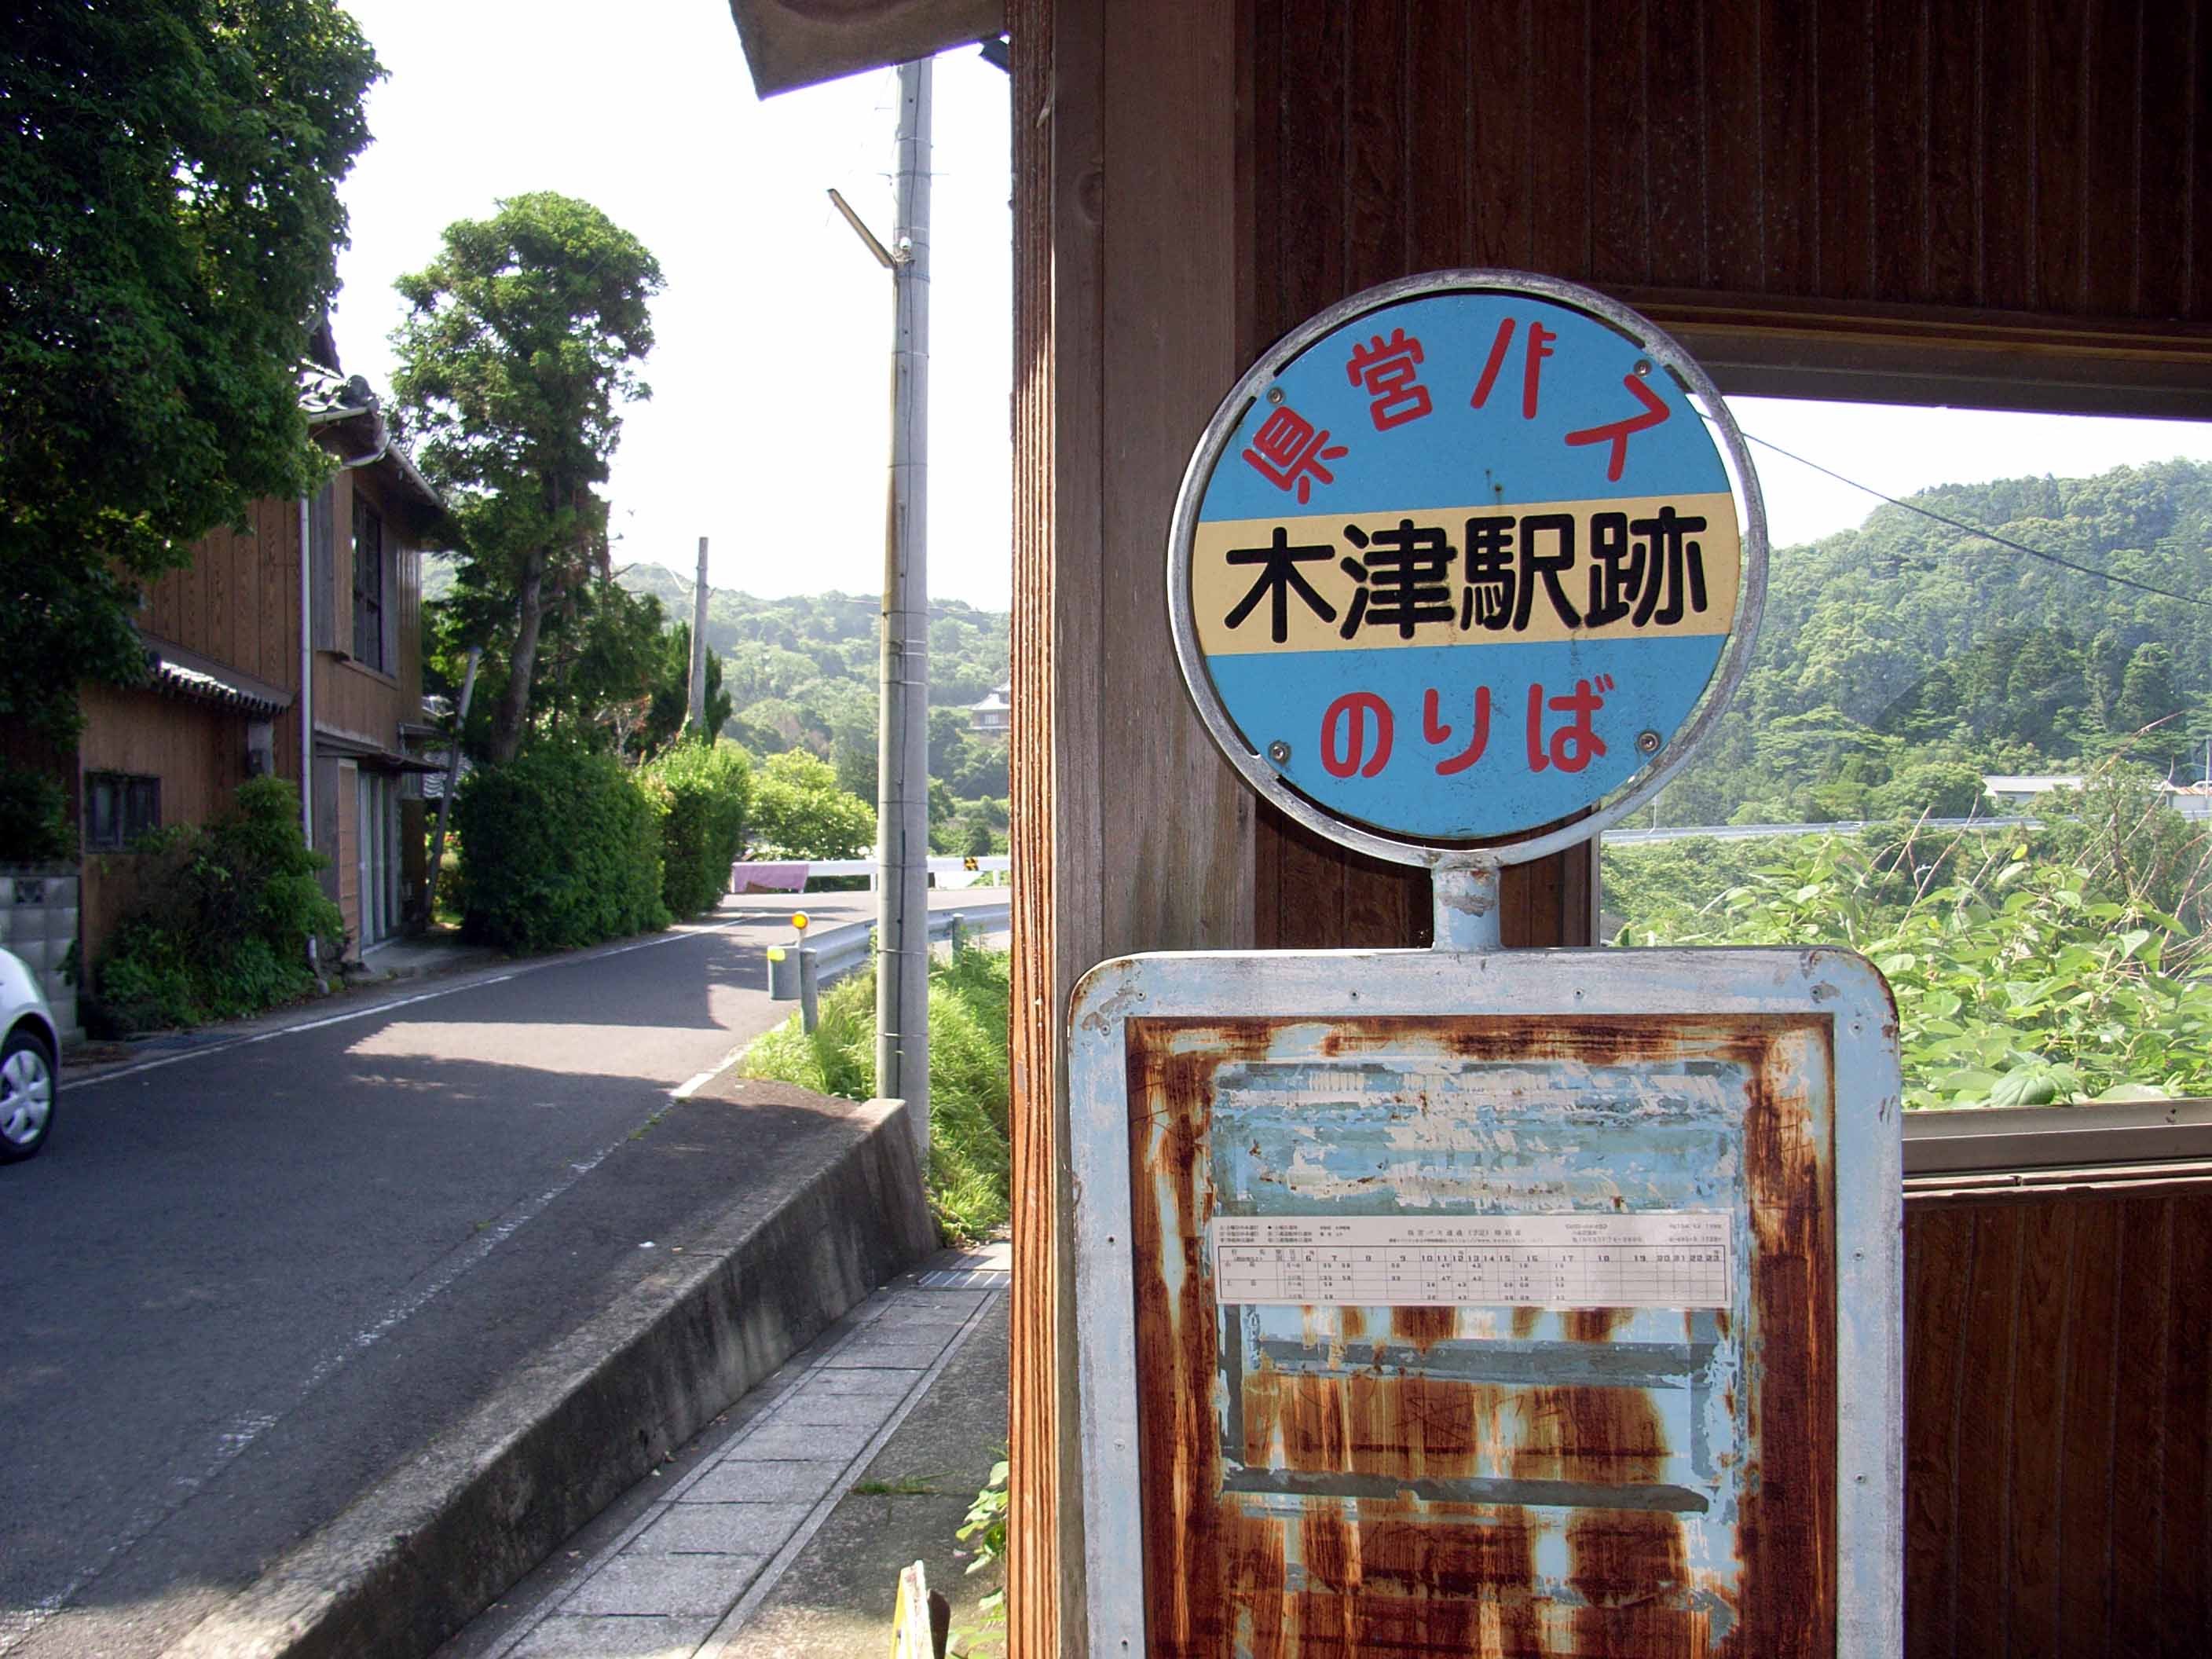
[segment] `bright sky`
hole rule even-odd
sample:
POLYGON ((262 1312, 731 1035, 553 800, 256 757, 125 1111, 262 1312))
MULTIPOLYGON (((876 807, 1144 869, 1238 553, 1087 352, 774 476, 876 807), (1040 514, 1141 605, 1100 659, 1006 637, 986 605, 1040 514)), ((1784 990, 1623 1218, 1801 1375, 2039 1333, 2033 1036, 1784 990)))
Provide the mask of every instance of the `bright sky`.
MULTIPOLYGON (((353 227, 334 325, 347 368, 389 388, 389 334, 402 315, 392 279, 429 262, 449 222, 488 215, 499 198, 547 188, 592 200, 656 253, 668 280, 654 313, 658 343, 644 370, 654 398, 629 410, 610 485, 618 562, 659 562, 689 573, 701 534, 710 538, 710 580, 759 595, 880 591, 888 435, 890 280, 830 208, 824 191, 836 185, 881 237, 890 235, 896 87, 890 70, 757 100, 726 6, 714 0, 633 0, 613 27, 605 4, 547 0, 529 8, 355 0, 350 7, 391 75, 371 95, 372 146, 344 188, 353 227)), ((1009 604, 1010 186, 1006 77, 969 50, 937 60, 933 192, 928 562, 932 592, 1000 610, 1009 604)), ((1895 495, 1936 484, 2050 472, 2071 476, 2182 454, 2212 462, 2212 426, 1741 400, 1733 403, 1744 428, 1895 495)), ((1754 448, 1777 544, 1808 540, 1862 521, 1873 499, 1754 448)))
MULTIPOLYGON (((550 189, 592 201, 656 254, 668 283, 653 311, 657 344, 643 369, 654 397, 629 410, 610 483, 617 562, 662 562, 688 574, 706 534, 714 585, 766 595, 881 592, 888 453, 892 282, 827 201, 833 185, 886 242, 891 221, 896 82, 890 70, 757 100, 727 7, 715 0, 635 0, 623 8, 547 0, 528 6, 352 0, 349 7, 390 73, 370 96, 373 144, 344 185, 352 234, 334 326, 345 367, 388 390, 392 362, 386 337, 404 313, 392 281, 434 258, 445 225, 490 214, 499 198, 550 189)), ((1002 610, 1009 603, 1010 170, 1006 77, 970 50, 942 55, 934 68, 928 560, 932 592, 1002 610)))

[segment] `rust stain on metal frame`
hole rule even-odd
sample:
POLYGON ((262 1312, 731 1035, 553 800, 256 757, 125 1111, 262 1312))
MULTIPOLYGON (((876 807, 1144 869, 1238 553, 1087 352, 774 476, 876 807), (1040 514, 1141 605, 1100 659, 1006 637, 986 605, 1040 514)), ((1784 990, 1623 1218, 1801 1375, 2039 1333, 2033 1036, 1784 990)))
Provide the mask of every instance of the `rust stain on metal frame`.
MULTIPOLYGON (((1151 1651, 1164 1656, 1552 1655, 1645 1659, 1832 1655, 1836 1641, 1833 1236, 1830 1131, 1808 1068, 1832 1067, 1826 1021, 1795 1015, 1644 1018, 1375 1018, 1314 1023, 1278 1018, 1132 1019, 1127 1052, 1146 1623, 1151 1651), (1652 1310, 1511 1308, 1509 1342, 1484 1310, 1437 1306, 1379 1309, 1309 1307, 1294 1341, 1231 1342, 1212 1293, 1205 1228, 1218 1209, 1212 1112, 1224 1069, 1268 1060, 1286 1046, 1330 1064, 1420 1054, 1488 1066, 1726 1066, 1747 1095, 1736 1154, 1749 1241, 1747 1303, 1730 1311, 1683 1312, 1678 1347, 1643 1341, 1652 1310), (1633 1380, 1656 1367, 1695 1368, 1734 1343, 1741 1361, 1715 1399, 1729 1431, 1710 1453, 1728 1513, 1678 1478, 1697 1449, 1673 1443, 1658 1396, 1633 1380), (1479 1376, 1510 1348, 1535 1374, 1479 1376), (1556 1321, 1558 1342, 1534 1341, 1544 1317, 1556 1321)), ((1404 1103, 1417 1116, 1435 1104, 1418 1090, 1404 1103)))

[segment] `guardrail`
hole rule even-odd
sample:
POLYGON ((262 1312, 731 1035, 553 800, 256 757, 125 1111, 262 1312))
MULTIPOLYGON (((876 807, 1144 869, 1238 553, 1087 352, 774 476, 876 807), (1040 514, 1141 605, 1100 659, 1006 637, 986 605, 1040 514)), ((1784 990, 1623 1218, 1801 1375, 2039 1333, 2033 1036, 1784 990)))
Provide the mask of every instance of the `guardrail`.
MULTIPOLYGON (((819 878, 866 877, 870 891, 876 890, 879 866, 874 859, 739 861, 732 867, 730 891, 746 892, 748 878, 773 884, 751 889, 757 891, 802 891, 808 881, 819 878)), ((939 888, 956 889, 981 884, 975 878, 1011 872, 1011 858, 1006 854, 970 857, 932 857, 925 861, 928 874, 939 888)))
MULTIPOLYGON (((814 954, 817 983, 825 985, 865 965, 870 960, 874 924, 864 922, 826 929, 811 936, 805 948, 814 954)), ((1011 926, 1011 904, 1001 903, 932 911, 927 931, 933 945, 951 939, 957 930, 979 938, 1006 931, 1011 926)))
POLYGON ((1995 832, 2014 829, 2039 827, 2040 821, 2033 817, 1984 816, 1972 817, 1931 817, 1915 821, 1865 820, 1778 824, 1684 826, 1656 829, 1609 830, 1601 836, 1606 846, 1646 844, 1693 838, 1729 841, 1828 835, 1851 835, 1905 821, 1916 830, 1995 832))

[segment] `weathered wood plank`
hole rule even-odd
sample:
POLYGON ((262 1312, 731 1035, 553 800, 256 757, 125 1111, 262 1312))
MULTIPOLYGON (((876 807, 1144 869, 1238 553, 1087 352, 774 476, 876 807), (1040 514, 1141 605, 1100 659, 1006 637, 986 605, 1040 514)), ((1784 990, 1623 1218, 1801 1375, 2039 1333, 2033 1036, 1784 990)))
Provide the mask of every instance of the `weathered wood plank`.
POLYGON ((2211 266, 2200 243, 2212 227, 2212 67, 2205 64, 2212 15, 2202 0, 2145 0, 2139 23, 2140 132, 2133 136, 2132 155, 2137 171, 2142 208, 2136 222, 2133 313, 2146 317, 2206 316, 2212 308, 2197 284, 2211 266))
POLYGON ((1873 92, 1869 164, 1876 214, 1870 233, 1873 244, 1869 295, 1915 299, 1926 295, 1929 201, 1929 110, 1933 94, 1929 71, 1929 8, 1918 0, 1872 0, 1869 26, 1872 58, 1869 72, 1873 92))
POLYGON ((2010 1518, 2009 1564, 2014 1645, 2025 1653, 2055 1651, 2062 1632, 2059 1617, 2062 1443, 2053 1429, 2063 1417, 2076 1206, 2063 1206, 2040 1217, 2026 1234, 2017 1313, 2011 1333, 2015 1382, 2008 1432, 2014 1499, 2010 1518))
POLYGON ((2068 1294, 2072 1319, 2063 1354, 2064 1392, 2054 1434, 2063 1448, 2057 1541, 2061 1563, 2057 1615, 2060 1630, 2070 1633, 2066 1651, 2084 1652, 2084 1633, 2095 1631, 2099 1641, 2087 1651, 2102 1652, 2110 1570, 2108 1553, 2113 1494, 2111 1477, 2115 1397, 2119 1381, 2115 1371, 2115 1314, 2118 1286, 2122 1203, 2110 1201, 2075 1206, 2072 1263, 2068 1294))
POLYGON ((2161 1321, 2168 1342, 2167 1374, 2160 1412, 2165 1425, 2164 1503, 2166 1509, 2158 1578, 2162 1591, 2154 1632, 2158 1652, 2184 1653, 2212 1634, 2212 1343, 2207 1343, 2206 1294, 2212 1283, 2212 1204, 2177 1200, 2171 1206, 2170 1299, 2161 1321))
POLYGON ((2035 178, 2033 192, 2034 267, 2033 304, 2048 310, 2072 313, 2086 308, 2089 254, 2087 183, 2083 155, 2089 137, 2084 111, 2093 95, 2088 79, 2094 66, 2083 0, 2045 0, 2036 9, 2035 116, 2035 178))
POLYGON ((1905 1603, 1907 1652, 1916 1656, 1942 1656, 1952 1652, 1960 1564, 1958 1551, 1959 1459, 1966 1335, 1965 1314, 1975 1264, 1973 1212, 1954 1206, 1909 1214, 1906 1225, 1909 1287, 1905 1321, 1905 1538, 1908 1577, 1905 1603))
POLYGON ((1662 287, 1694 287, 1710 280, 1707 235, 1711 202, 1705 181, 1705 135, 1711 111, 1711 70, 1705 51, 1705 7, 1702 0, 1650 0, 1645 9, 1645 33, 1651 61, 1644 76, 1650 207, 1646 281, 1662 287))
POLYGON ((1982 285, 1976 299, 1982 305, 2008 310, 2031 310, 2036 307, 2037 251, 2034 191, 2036 178, 2035 128, 2039 58, 2037 18, 2030 9, 1999 4, 1988 6, 1982 19, 1981 70, 1977 83, 1978 107, 1984 131, 1978 211, 1983 230, 1982 285))
POLYGON ((1949 0, 1929 9, 1927 126, 1928 185, 1923 298, 1931 302, 1966 306, 1981 301, 1983 268, 1982 183, 1984 131, 1980 117, 1982 17, 1979 0, 1949 0))
POLYGON ((1406 273, 1408 265, 1407 221, 1410 198, 1407 173, 1407 18, 1402 0, 1372 0, 1348 10, 1344 28, 1343 219, 1346 289, 1348 293, 1406 273))
POLYGON ((2112 1476, 2115 1492, 2108 1547, 2111 1566, 2107 1626, 2114 1658, 2160 1652, 2156 1635, 2166 1589, 2160 1576, 2166 1510, 2166 1386, 2173 1336, 2165 1325, 2171 1298, 2174 1199, 2132 1200, 2124 1207, 2117 1312, 2117 1379, 2112 1476))
MULTIPOLYGON (((2145 225, 2142 173, 2136 164, 2142 143, 2142 18, 2141 0, 2089 0, 2085 11, 2081 132, 2084 259, 2081 308, 2089 314, 2126 315, 2137 313, 2145 225)), ((2145 164, 2170 166, 2177 157, 2155 162, 2144 154, 2145 164)))
POLYGON ((1534 263, 1537 202, 1534 167, 1534 34, 1537 0, 1500 0, 1499 3, 1467 8, 1474 79, 1468 143, 1474 264, 1501 268, 1527 268, 1534 263))
POLYGON ((1706 0, 1701 54, 1706 65, 1704 158, 1708 208, 1705 228, 1705 283, 1724 291, 1754 293, 1766 288, 1764 233, 1767 187, 1764 167, 1764 6, 1759 0, 1706 0))
POLYGON ((1809 91, 1819 85, 1815 18, 1810 9, 1778 4, 1764 9, 1759 34, 1762 156, 1761 171, 1765 187, 1762 234, 1762 289, 1770 293, 1801 295, 1819 294, 1819 187, 1817 125, 1821 100, 1809 91))
POLYGON ((1464 267, 1478 263, 1471 191, 1475 63, 1473 34, 1476 9, 1452 0, 1414 0, 1407 15, 1405 53, 1407 98, 1405 152, 1401 160, 1404 180, 1405 267, 1408 271, 1464 267))
POLYGON ((1585 281, 1591 268, 1592 76, 1592 0, 1544 0, 1534 7, 1530 71, 1541 112, 1529 133, 1533 158, 1533 268, 1543 273, 1585 281))
POLYGON ((1822 0, 1815 13, 1816 116, 1815 198, 1817 292, 1842 300, 1873 298, 1878 193, 1883 182, 1875 170, 1874 143, 1875 70, 1871 35, 1871 0, 1822 0))
POLYGON ((1649 283, 1652 279, 1650 188, 1651 164, 1650 89, 1654 74, 1673 78, 1650 60, 1647 13, 1643 0, 1616 0, 1602 8, 1605 49, 1591 39, 1588 70, 1589 120, 1589 280, 1599 284, 1649 283))
MULTIPOLYGON (((1048 1659, 1059 1653, 1061 1613, 1080 1611, 1080 1542, 1065 1524, 1060 1494, 1076 1488, 1072 1393, 1073 1299, 1067 1283, 1072 1264, 1059 1245, 1066 1158, 1064 1092, 1057 1068, 1062 913, 1083 901, 1060 890, 1060 818, 1080 805, 1061 803, 1053 755, 1059 720, 1055 664, 1060 356, 1065 350, 1079 387, 1095 361, 1097 331, 1074 325, 1095 298, 1097 226, 1079 228, 1085 188, 1096 194, 1096 9, 1063 15, 1054 0, 1010 0, 1015 315, 1012 793, 1013 856, 1010 1141, 1012 1251, 1018 1267, 1010 1291, 1008 1443, 1010 1458, 1006 1616, 1009 1655, 1048 1659), (1065 343, 1054 331, 1055 291, 1071 317, 1065 343)), ((1066 434, 1072 441, 1097 433, 1079 406, 1069 411, 1066 434)), ((1071 466, 1067 490, 1076 495, 1084 483, 1071 466)))
POLYGON ((1960 1652, 2002 1652, 2008 1639, 2011 1584, 2010 1535, 2012 1501, 2008 1449, 2002 1433, 1978 1432, 1972 1425, 2010 1421, 2015 1386, 2015 1352, 2012 1337, 2018 1306, 2026 1212, 2017 1208, 1984 1210, 1976 1215, 1975 1259, 1966 1314, 1971 1334, 1964 1367, 1959 1499, 1956 1516, 1955 1633, 1960 1652))

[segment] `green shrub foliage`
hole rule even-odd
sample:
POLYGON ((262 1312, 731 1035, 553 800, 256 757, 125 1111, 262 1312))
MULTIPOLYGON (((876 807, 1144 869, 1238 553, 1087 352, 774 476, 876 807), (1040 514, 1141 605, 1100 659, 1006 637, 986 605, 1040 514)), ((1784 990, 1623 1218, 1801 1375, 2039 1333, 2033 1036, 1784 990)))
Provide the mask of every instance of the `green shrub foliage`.
POLYGON ((461 783, 453 816, 464 851, 465 936, 518 952, 569 949, 668 925, 670 916, 662 899, 660 806, 634 775, 611 757, 549 744, 502 765, 477 769, 461 783))
POLYGON ((751 768, 747 756, 726 738, 709 744, 696 741, 679 742, 639 774, 647 791, 659 794, 662 809, 662 899, 672 916, 690 916, 714 908, 727 888, 731 869, 744 845, 751 789, 751 768))
POLYGON ((42 863, 68 860, 74 853, 73 838, 67 821, 66 796, 61 783, 47 775, 0 761, 0 864, 42 863))
POLYGON ((1648 854, 1607 857, 1608 902, 1629 911, 1624 944, 1840 945, 1867 955, 1887 977, 1898 1000, 1907 1108, 2044 1104, 2166 1098, 2212 1092, 2212 980, 2205 977, 2204 892, 2212 859, 2204 830, 2148 802, 2148 790, 2106 775, 2091 788, 2077 817, 2057 806, 2042 823, 1976 835, 1915 835, 1903 829, 1731 845, 1692 840, 1648 854))
POLYGON ((875 813, 868 803, 839 786, 836 771, 828 763, 804 751, 792 750, 769 756, 763 763, 753 787, 751 836, 753 856, 839 860, 866 856, 873 848, 876 832, 875 813))
POLYGON ((315 939, 326 959, 334 959, 342 945, 342 918, 317 879, 328 860, 307 848, 301 839, 298 790, 285 780, 264 776, 240 787, 233 811, 207 825, 179 825, 156 833, 141 844, 137 895, 99 969, 98 999, 107 1022, 124 1030, 158 1029, 247 1015, 307 994, 314 986, 307 959, 308 942, 315 939))
MULTIPOLYGON (((1009 1064, 1010 956, 1003 951, 963 949, 951 961, 932 963, 929 992, 931 1138, 928 1196, 941 1232, 954 1241, 982 1237, 1006 1223, 1010 1214, 1009 1064)), ((864 1100, 874 1094, 875 979, 872 970, 842 981, 822 996, 816 1031, 807 1034, 796 1017, 754 1042, 742 1063, 744 1074, 782 1080, 821 1093, 864 1100)))

